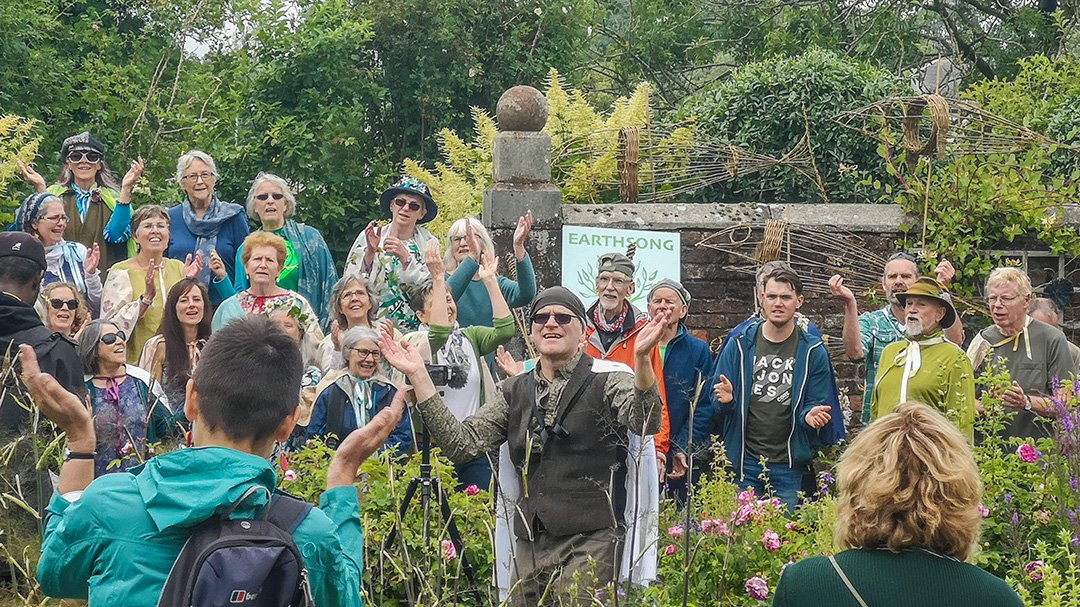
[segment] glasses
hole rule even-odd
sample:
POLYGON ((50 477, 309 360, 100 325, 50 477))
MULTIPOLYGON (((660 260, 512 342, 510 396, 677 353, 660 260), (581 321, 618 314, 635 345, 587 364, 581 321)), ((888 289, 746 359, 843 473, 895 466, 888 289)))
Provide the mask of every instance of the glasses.
POLYGON ((986 299, 987 303, 992 306, 999 303, 1004 306, 1009 306, 1021 298, 1015 295, 1013 296, 988 296, 986 299))
POLYGON ((421 203, 403 198, 395 198, 391 201, 395 206, 399 208, 403 208, 407 206, 408 210, 413 211, 420 211, 423 207, 422 203, 421 203))
POLYGON ((69 153, 66 161, 73 163, 79 163, 83 162, 96 163, 102 160, 102 155, 99 153, 91 151, 77 151, 69 153))
POLYGON ((369 358, 376 360, 381 359, 381 352, 378 350, 370 350, 351 347, 349 349, 357 353, 357 354, 361 360, 369 358))
POLYGON ((558 325, 568 325, 575 317, 574 315, 565 313, 553 313, 537 314, 532 317, 532 324, 545 325, 553 318, 558 325))
POLYGON ((905 252, 897 252, 890 256, 887 261, 902 260, 909 261, 913 263, 917 263, 916 257, 909 253, 905 252))
POLYGON ((66 307, 69 311, 75 311, 78 307, 78 301, 75 299, 65 300, 54 298, 50 298, 49 303, 52 308, 56 310, 60 310, 66 307))
POLYGON ((360 298, 365 298, 369 295, 366 291, 362 290, 355 290, 342 293, 341 300, 348 300, 360 298))
POLYGON ((284 198, 284 195, 280 193, 263 193, 255 196, 256 200, 265 201, 271 198, 276 201, 278 201, 284 198))
POLYGON ((185 180, 193 182, 197 182, 201 181, 205 182, 210 180, 215 177, 215 173, 205 172, 201 172, 203 173, 184 175, 181 180, 185 180))
POLYGON ((119 341, 126 341, 126 337, 124 331, 119 331, 103 335, 99 338, 101 342, 106 345, 112 345, 119 341))
POLYGON ((137 226, 136 230, 151 230, 164 231, 169 230, 170 224, 164 221, 156 223, 146 223, 145 221, 137 226))
POLYGON ((51 222, 59 224, 62 223, 68 223, 69 218, 65 213, 60 215, 55 215, 43 217, 42 219, 51 222))
POLYGON ((455 236, 450 239, 451 243, 456 244, 458 244, 467 240, 467 236, 465 235, 461 235, 459 236, 455 236))
POLYGON ((627 279, 619 277, 598 277, 596 280, 597 285, 601 287, 608 285, 609 283, 616 288, 621 288, 626 286, 629 282, 627 279))

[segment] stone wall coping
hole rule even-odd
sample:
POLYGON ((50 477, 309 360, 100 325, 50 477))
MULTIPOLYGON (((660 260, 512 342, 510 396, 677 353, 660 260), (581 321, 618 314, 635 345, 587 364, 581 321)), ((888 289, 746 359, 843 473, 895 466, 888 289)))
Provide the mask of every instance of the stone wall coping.
MULTIPOLYGON (((900 206, 893 204, 806 203, 682 203, 671 202, 646 204, 563 204, 562 210, 564 224, 628 229, 674 230, 685 229, 711 229, 724 228, 751 222, 758 223, 771 219, 786 220, 795 225, 814 227, 834 227, 845 230, 873 233, 895 233, 904 219, 900 206)), ((1064 219, 1067 225, 1080 227, 1080 205, 1066 205, 1064 219)))

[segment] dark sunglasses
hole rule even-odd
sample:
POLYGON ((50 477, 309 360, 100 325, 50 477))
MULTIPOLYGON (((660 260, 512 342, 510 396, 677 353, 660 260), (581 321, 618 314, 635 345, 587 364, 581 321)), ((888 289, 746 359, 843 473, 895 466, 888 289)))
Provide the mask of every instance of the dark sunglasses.
POLYGON ((53 298, 49 299, 50 306, 54 309, 60 310, 65 307, 71 311, 75 311, 78 307, 78 302, 76 299, 64 300, 53 298))
POLYGON ((410 211, 418 211, 422 208, 422 204, 415 201, 411 201, 403 198, 396 198, 392 200, 393 204, 399 208, 402 208, 407 206, 410 211))
POLYGON ((271 198, 276 201, 283 199, 284 195, 280 193, 274 193, 270 194, 266 193, 255 195, 256 200, 265 201, 271 198))
POLYGON ((566 325, 576 318, 574 315, 565 313, 548 313, 544 314, 537 314, 532 317, 532 323, 539 325, 546 325, 552 317, 553 318, 558 325, 566 325))
POLYGON ((102 335, 99 340, 106 345, 112 345, 118 341, 126 341, 126 337, 124 331, 116 331, 118 332, 102 335))
POLYGON ((96 163, 102 160, 102 155, 96 152, 88 151, 76 151, 70 153, 67 158, 68 162, 76 163, 85 162, 96 163))

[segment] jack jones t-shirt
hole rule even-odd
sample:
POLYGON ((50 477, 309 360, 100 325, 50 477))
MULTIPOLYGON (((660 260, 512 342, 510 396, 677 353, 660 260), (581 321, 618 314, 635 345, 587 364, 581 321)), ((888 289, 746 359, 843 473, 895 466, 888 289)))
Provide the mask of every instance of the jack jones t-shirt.
POLYGON ((788 440, 791 430, 793 369, 799 334, 798 330, 793 330, 790 336, 782 342, 776 343, 769 341, 759 330, 755 342, 754 366, 748 411, 745 443, 747 456, 755 460, 765 458, 768 462, 788 465, 788 440))

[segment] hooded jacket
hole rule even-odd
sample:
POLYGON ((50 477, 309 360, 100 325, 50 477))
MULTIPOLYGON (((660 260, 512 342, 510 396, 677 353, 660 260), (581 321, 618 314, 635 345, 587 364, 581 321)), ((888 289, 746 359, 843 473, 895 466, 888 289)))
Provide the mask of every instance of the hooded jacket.
MULTIPOLYGON (((593 358, 623 363, 632 369, 636 367, 635 354, 636 336, 649 320, 648 316, 632 305, 627 304, 628 310, 623 332, 606 350, 593 322, 594 311, 599 302, 595 302, 588 310, 586 314, 587 323, 585 335, 586 345, 585 353, 593 358)), ((657 382, 657 386, 663 402, 661 430, 654 436, 655 445, 658 452, 666 455, 670 447, 670 425, 663 367, 659 352, 659 347, 654 347, 650 353, 650 359, 657 382)))
MULTIPOLYGON (((88 599, 90 607, 106 606, 151 607, 157 604, 162 587, 179 552, 196 525, 221 513, 254 485, 274 489, 278 478, 268 461, 257 456, 222 447, 186 448, 159 456, 129 473, 110 474, 94 480, 75 503, 55 494, 50 507, 36 576, 46 596, 88 599)), ((328 489, 292 535, 309 573, 316 605, 360 606, 363 539, 356 488, 351 486, 328 489)), ((259 491, 235 510, 232 518, 252 518, 260 514, 268 499, 259 491)))
MULTIPOLYGON (((820 338, 813 337, 797 325, 798 339, 793 370, 790 425, 786 449, 788 455, 787 464, 791 469, 812 459, 811 439, 822 432, 805 423, 805 415, 815 406, 828 404, 833 375, 833 370, 824 344, 820 338)), ((724 375, 732 382, 733 400, 726 404, 719 404, 713 394, 712 400, 722 420, 722 438, 728 459, 735 469, 737 479, 743 480, 743 464, 746 456, 745 447, 746 423, 753 377, 756 338, 761 328, 762 322, 747 327, 744 333, 733 340, 730 347, 724 347, 719 356, 711 384, 717 383, 720 374, 724 375)))

